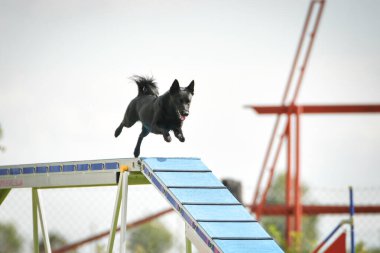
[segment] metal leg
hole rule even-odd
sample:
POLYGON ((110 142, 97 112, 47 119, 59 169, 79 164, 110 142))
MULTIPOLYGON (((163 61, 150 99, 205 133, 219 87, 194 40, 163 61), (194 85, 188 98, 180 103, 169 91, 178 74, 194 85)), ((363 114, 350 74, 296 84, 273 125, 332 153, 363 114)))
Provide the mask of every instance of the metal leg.
POLYGON ((41 194, 37 188, 36 190, 36 197, 38 208, 39 217, 43 236, 45 251, 45 253, 51 253, 51 249, 50 240, 48 233, 47 225, 44 210, 43 200, 42 197, 39 195, 41 194))
POLYGON ((353 190, 352 186, 349 187, 350 205, 350 235, 351 253, 355 253, 355 241, 354 224, 354 218, 355 210, 353 194, 353 190))
POLYGON ((0 206, 2 203, 5 199, 9 193, 11 189, 10 188, 8 189, 0 189, 0 206))
POLYGON ((128 178, 129 172, 123 172, 124 175, 122 179, 122 198, 121 215, 121 219, 120 242, 120 251, 121 253, 125 253, 126 251, 126 239, 127 211, 127 201, 128 195, 127 197, 128 191, 128 178))
POLYGON ((37 210, 38 206, 37 194, 37 190, 36 188, 32 188, 32 208, 33 226, 33 239, 34 249, 34 253, 39 253, 39 247, 38 230, 38 214, 37 210))
POLYGON ((120 208, 122 192, 122 188, 124 173, 121 173, 120 176, 118 184, 117 193, 116 197, 115 202, 114 208, 112 221, 111 226, 108 243, 107 248, 107 253, 112 253, 117 226, 120 208))
POLYGON ((186 237, 186 253, 192 253, 192 245, 190 240, 186 237))

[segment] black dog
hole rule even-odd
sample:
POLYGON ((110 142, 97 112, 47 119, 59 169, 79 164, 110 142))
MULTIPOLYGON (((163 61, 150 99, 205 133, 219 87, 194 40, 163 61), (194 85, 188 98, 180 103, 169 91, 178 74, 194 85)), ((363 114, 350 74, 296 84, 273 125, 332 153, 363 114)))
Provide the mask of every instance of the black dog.
POLYGON ((189 114, 189 109, 192 98, 194 94, 194 81, 191 82, 190 85, 185 88, 180 87, 177 80, 174 81, 169 91, 159 97, 158 89, 153 78, 134 76, 133 79, 136 83, 138 87, 138 96, 132 100, 128 106, 123 120, 115 132, 115 137, 118 137, 122 131, 123 127, 131 127, 138 121, 142 121, 142 131, 139 136, 134 152, 134 156, 138 157, 140 153, 140 148, 143 138, 147 136, 150 132, 156 134, 162 134, 166 142, 171 142, 171 137, 168 131, 172 130, 174 134, 181 142, 186 141, 181 130, 183 122, 189 114))

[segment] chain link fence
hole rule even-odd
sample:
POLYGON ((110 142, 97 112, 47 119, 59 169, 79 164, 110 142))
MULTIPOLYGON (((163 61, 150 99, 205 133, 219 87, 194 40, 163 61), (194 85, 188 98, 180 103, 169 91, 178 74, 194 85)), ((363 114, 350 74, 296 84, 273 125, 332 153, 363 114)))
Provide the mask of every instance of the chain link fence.
MULTIPOLYGON (((365 248, 369 249, 373 248, 380 249, 380 213, 370 213, 366 214, 356 213, 354 218, 355 234, 357 243, 361 242, 365 244, 365 248)), ((305 204, 334 205, 349 205, 349 196, 348 189, 336 188, 311 188, 303 200, 305 204)), ((380 187, 367 187, 355 188, 354 186, 354 202, 356 206, 380 206, 380 187)), ((348 214, 339 215, 328 214, 324 215, 320 215, 318 222, 318 230, 321 240, 341 221, 348 218, 348 214)))
MULTIPOLYGON (((43 200, 46 220, 52 245, 52 248, 58 248, 68 243, 73 243, 98 234, 104 233, 110 229, 117 189, 116 185, 106 187, 74 188, 50 189, 40 190, 40 196, 43 200)), ((15 228, 18 236, 21 240, 21 249, 18 251, 24 253, 33 252, 32 194, 30 189, 13 189, 0 207, 0 224, 12 224, 15 228)), ((128 196, 127 223, 132 223, 138 221, 156 213, 169 208, 169 206, 166 202, 149 184, 145 186, 130 186, 128 192, 128 196)), ((184 224, 173 211, 158 218, 160 225, 172 235, 171 246, 166 252, 183 252, 185 243, 184 224)), ((100 239, 86 244, 74 250, 67 252, 76 253, 102 253, 106 251, 108 239, 108 234, 100 239)), ((119 239, 117 234, 115 239, 114 252, 119 252, 119 239)), ((42 241, 41 229, 39 229, 40 234, 39 237, 42 241)), ((129 235, 134 229, 128 230, 129 235)), ((3 253, 2 248, 0 244, 0 252, 3 253)))
MULTIPOLYGON (((50 236, 57 237, 54 242, 57 247, 69 243, 73 243, 109 230, 111 223, 117 188, 113 186, 105 187, 46 189, 40 191, 43 201, 46 218, 50 236)), ((33 251, 33 239, 31 189, 13 189, 0 207, 0 224, 14 224, 18 237, 21 241, 21 248, 18 252, 28 253, 33 251)), ((133 223, 170 207, 151 185, 130 186, 128 193, 128 223, 133 223)), ((355 226, 357 242, 363 242, 366 248, 380 248, 380 214, 355 214, 355 226)), ((326 188, 310 188, 303 197, 304 204, 332 205, 348 205, 348 189, 326 188)), ((159 218, 158 222, 173 235, 171 247, 165 252, 176 253, 185 251, 185 242, 184 223, 173 211, 159 218)), ((318 216, 317 226, 318 242, 322 240, 341 220, 348 218, 348 214, 326 214, 318 216)), ((355 205, 380 205, 380 187, 367 188, 354 188, 355 205)), ((103 253, 106 249, 108 235, 98 240, 86 244, 68 252, 75 253, 103 253)), ((115 240, 114 252, 119 251, 118 235, 115 240)), ((129 229, 128 234, 132 233, 135 229, 129 229)), ((0 253, 4 251, 0 244, 0 253)), ((278 194, 284 194, 281 190, 278 194)), ((131 250, 128 252, 139 252, 131 250)))

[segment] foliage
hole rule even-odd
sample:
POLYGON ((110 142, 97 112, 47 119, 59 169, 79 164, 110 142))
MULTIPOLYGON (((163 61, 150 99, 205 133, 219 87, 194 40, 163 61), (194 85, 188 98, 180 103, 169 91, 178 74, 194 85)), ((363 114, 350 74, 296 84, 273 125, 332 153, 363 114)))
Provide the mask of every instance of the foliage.
MULTIPOLYGON (((310 252, 314 248, 317 241, 317 226, 318 220, 317 216, 304 216, 302 219, 302 234, 293 233, 289 236, 291 236, 292 244, 290 248, 286 248, 285 232, 285 217, 265 217, 261 220, 263 225, 281 247, 290 253, 295 252, 310 252)), ((268 193, 267 200, 267 204, 284 204, 285 200, 284 190, 285 188, 285 174, 279 174, 274 180, 271 188, 268 193)), ((302 195, 304 196, 308 193, 308 188, 306 185, 302 185, 301 188, 302 195)))
MULTIPOLYGON (((57 249, 66 245, 67 243, 67 241, 64 236, 57 232, 49 232, 49 237, 51 249, 57 249)), ((39 243, 39 251, 41 252, 45 252, 44 249, 44 244, 43 240, 40 240, 39 243)), ((68 251, 68 253, 76 253, 75 249, 71 251, 68 251)))
POLYGON ((163 253, 167 252, 171 248, 173 243, 173 239, 171 234, 164 225, 157 221, 147 223, 131 231, 130 238, 128 245, 128 247, 132 252, 139 253, 156 253, 158 252, 163 253))
POLYGON ((107 252, 106 245, 99 243, 96 244, 95 253, 105 253, 107 252))
POLYGON ((19 234, 18 234, 14 224, 8 223, 0 223, 0 253, 7 253, 11 252, 13 253, 17 253, 21 252, 22 244, 22 240, 19 234))
POLYGON ((363 243, 365 242, 359 241, 360 242, 356 243, 355 248, 355 252, 358 253, 380 253, 380 248, 373 248, 367 249, 365 244, 363 243))

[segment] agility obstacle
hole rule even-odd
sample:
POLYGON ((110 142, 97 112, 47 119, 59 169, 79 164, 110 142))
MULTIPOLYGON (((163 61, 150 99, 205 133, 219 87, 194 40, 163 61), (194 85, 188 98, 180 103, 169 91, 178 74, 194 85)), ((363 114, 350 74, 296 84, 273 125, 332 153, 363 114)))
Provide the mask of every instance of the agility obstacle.
POLYGON ((354 222, 355 206, 354 204, 353 191, 352 187, 349 187, 349 203, 350 201, 349 210, 349 215, 350 215, 348 220, 342 220, 324 240, 314 249, 312 253, 324 252, 325 253, 347 253, 346 246, 346 231, 341 232, 340 234, 333 242, 328 245, 329 240, 345 225, 349 225, 350 235, 350 253, 355 253, 355 243, 354 222))
POLYGON ((128 185, 152 184, 168 202, 185 223, 186 247, 186 253, 192 252, 192 244, 201 252, 226 253, 252 253, 256 252, 275 253, 283 252, 273 239, 236 199, 229 191, 198 158, 146 158, 136 159, 115 159, 52 163, 0 166, 0 206, 12 188, 32 188, 33 228, 34 253, 38 253, 38 221, 40 222, 45 248, 47 253, 51 252, 47 226, 41 197, 39 193, 40 189, 52 188, 98 186, 118 185, 107 249, 108 253, 113 251, 114 242, 119 216, 121 216, 120 243, 120 252, 125 253, 127 244, 126 233, 127 203, 128 185))

